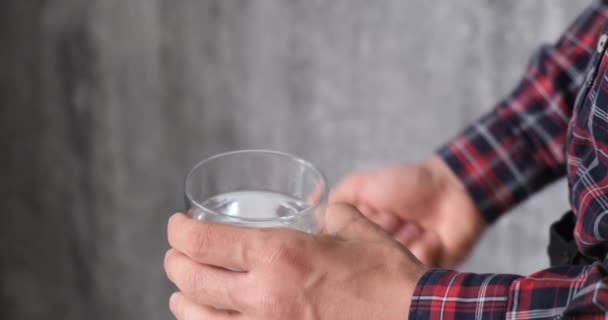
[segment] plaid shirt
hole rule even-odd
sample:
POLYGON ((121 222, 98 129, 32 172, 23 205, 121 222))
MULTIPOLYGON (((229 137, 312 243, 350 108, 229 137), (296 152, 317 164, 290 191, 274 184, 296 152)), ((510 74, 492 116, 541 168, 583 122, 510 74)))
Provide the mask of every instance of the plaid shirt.
POLYGON ((580 252, 603 262, 582 266, 564 266, 543 270, 528 276, 500 274, 476 274, 437 269, 429 271, 420 279, 412 299, 410 319, 529 319, 575 317, 608 319, 608 258, 599 246, 608 244, 608 78, 605 26, 608 18, 608 1, 596 1, 583 13, 553 46, 542 47, 531 61, 523 79, 513 92, 490 112, 441 149, 439 153, 465 185, 474 201, 489 223, 493 222, 503 213, 546 185, 567 174, 569 184, 571 208, 577 217, 574 238, 580 252))

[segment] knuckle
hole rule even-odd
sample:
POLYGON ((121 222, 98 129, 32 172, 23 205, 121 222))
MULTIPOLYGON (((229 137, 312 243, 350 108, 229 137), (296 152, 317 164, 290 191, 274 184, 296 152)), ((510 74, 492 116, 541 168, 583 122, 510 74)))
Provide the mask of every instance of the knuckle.
POLYGON ((339 202, 341 203, 333 203, 328 205, 326 209, 328 212, 332 212, 335 213, 336 211, 339 212, 346 210, 352 210, 356 208, 351 204, 343 202, 339 202))
POLYGON ((297 265, 299 260, 298 255, 297 245, 294 240, 290 239, 284 239, 286 240, 269 245, 267 249, 267 262, 272 265, 275 265, 279 267, 283 267, 297 265))
POLYGON ((185 268, 181 271, 183 279, 181 283, 181 288, 185 292, 191 294, 197 295, 204 291, 204 283, 203 274, 194 270, 190 268, 185 268))
POLYGON ((165 272, 167 276, 170 280, 174 280, 174 266, 173 262, 174 258, 172 253, 170 252, 172 251, 168 251, 164 258, 163 264, 165 272))
POLYGON ((296 282, 301 281, 310 273, 313 268, 314 261, 313 257, 316 247, 316 242, 311 242, 307 236, 302 237, 297 236, 295 237, 285 237, 275 244, 267 246, 266 261, 268 270, 271 275, 291 279, 296 282))
POLYGON ((176 297, 172 298, 172 301, 170 302, 171 306, 170 308, 172 312, 173 312, 175 317, 179 318, 183 318, 183 306, 182 297, 179 296, 181 295, 176 295, 176 297))
POLYGON ((166 271, 170 269, 170 265, 171 255, 170 250, 168 250, 165 255, 163 261, 163 266, 166 271))
POLYGON ((202 224, 191 230, 187 238, 190 248, 194 253, 201 254, 207 251, 209 247, 210 243, 210 237, 207 226, 202 224))

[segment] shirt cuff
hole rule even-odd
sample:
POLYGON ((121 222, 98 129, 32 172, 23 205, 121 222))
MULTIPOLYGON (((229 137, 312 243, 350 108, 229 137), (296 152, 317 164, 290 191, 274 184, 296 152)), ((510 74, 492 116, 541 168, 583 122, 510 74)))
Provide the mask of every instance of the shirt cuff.
MULTIPOLYGON (((484 136, 475 133, 475 128, 470 128, 461 136, 456 138, 438 150, 438 154, 462 183, 476 206, 488 224, 495 222, 501 215, 528 196, 526 185, 513 178, 507 162, 498 157, 494 149, 484 136)), ((511 154, 525 154, 526 150, 514 145, 511 154)), ((530 163, 530 159, 524 162, 530 163)))
POLYGON ((494 274, 480 274, 464 273, 442 269, 432 269, 424 274, 419 280, 412 297, 409 314, 409 320, 420 319, 505 319, 508 305, 510 287, 513 282, 521 277, 516 275, 494 274))

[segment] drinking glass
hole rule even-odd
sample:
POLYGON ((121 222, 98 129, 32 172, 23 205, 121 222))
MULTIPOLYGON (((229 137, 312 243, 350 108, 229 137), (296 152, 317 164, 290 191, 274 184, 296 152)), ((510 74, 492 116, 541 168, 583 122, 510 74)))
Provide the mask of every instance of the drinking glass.
POLYGON ((195 219, 247 227, 285 227, 313 234, 319 233, 322 229, 328 190, 327 182, 322 172, 309 162, 295 156, 282 152, 266 150, 243 150, 219 154, 206 159, 195 165, 187 175, 185 183, 185 195, 187 214, 195 219))

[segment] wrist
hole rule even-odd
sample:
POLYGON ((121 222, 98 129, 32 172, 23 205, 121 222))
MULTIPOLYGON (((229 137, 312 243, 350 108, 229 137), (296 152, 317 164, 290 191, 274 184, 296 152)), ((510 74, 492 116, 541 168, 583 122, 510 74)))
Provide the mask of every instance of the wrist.
POLYGON ((414 273, 410 275, 409 285, 411 285, 407 288, 409 289, 406 294, 407 299, 405 299, 407 305, 406 314, 407 315, 409 315, 412 305, 412 299, 413 297, 419 282, 422 277, 431 269, 421 264, 421 267, 414 273))
POLYGON ((373 281, 373 287, 362 291, 374 293, 373 299, 364 299, 371 303, 367 305, 363 314, 360 309, 356 314, 351 314, 347 319, 374 319, 397 320, 407 319, 412 303, 412 299, 418 287, 418 283, 423 277, 429 269, 419 261, 406 249, 400 246, 397 245, 393 246, 384 246, 378 250, 388 249, 382 259, 383 262, 381 267, 375 269, 372 274, 366 276, 364 281, 373 281))
POLYGON ((395 292, 393 296, 397 297, 397 303, 404 304, 404 308, 400 318, 397 319, 403 319, 403 315, 409 315, 413 297, 419 282, 422 277, 431 269, 414 259, 416 265, 412 267, 411 260, 409 262, 409 266, 403 268, 403 276, 402 285, 399 290, 399 292, 395 292))
POLYGON ((463 182, 452 170, 446 163, 445 161, 438 156, 434 156, 424 162, 423 166, 429 171, 436 189, 441 196, 439 200, 444 200, 441 202, 446 202, 458 208, 462 211, 467 211, 473 213, 480 218, 485 225, 482 214, 477 207, 463 182))
POLYGON ((474 201, 464 183, 452 170, 443 159, 438 156, 433 156, 422 164, 429 171, 437 196, 434 204, 441 220, 436 221, 439 234, 445 250, 438 265, 443 267, 452 268, 460 264, 472 249, 487 226, 486 220, 474 201), (456 229, 459 237, 454 238, 456 229))
POLYGON ((422 163, 422 164, 430 174, 436 187, 444 194, 453 193, 458 194, 460 197, 465 198, 474 206, 473 202, 460 178, 458 177, 441 157, 435 155, 422 163))

